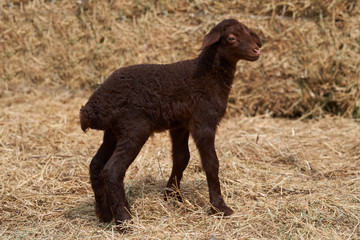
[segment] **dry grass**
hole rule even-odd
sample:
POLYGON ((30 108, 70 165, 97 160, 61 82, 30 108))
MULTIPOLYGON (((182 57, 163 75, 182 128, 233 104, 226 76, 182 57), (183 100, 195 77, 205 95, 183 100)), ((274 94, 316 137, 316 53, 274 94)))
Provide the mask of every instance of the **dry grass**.
POLYGON ((354 0, 298 1, 211 1, 162 0, 156 1, 73 1, 7 0, 0 3, 0 239, 110 239, 114 238, 143 239, 360 239, 360 126, 358 120, 322 115, 327 112, 348 117, 360 117, 360 13, 359 4, 354 0), (126 187, 134 217, 130 225, 133 230, 123 236, 113 230, 113 224, 101 224, 95 217, 93 194, 89 183, 88 164, 101 142, 101 132, 89 131, 86 135, 80 131, 78 113, 80 106, 84 104, 91 93, 80 89, 94 89, 114 70, 120 66, 139 63, 167 63, 196 56, 204 34, 219 21, 230 17, 237 18, 260 34, 264 41, 263 56, 256 63, 240 62, 229 105, 229 118, 223 120, 217 135, 216 146, 221 163, 221 184, 226 201, 236 212, 232 217, 224 218, 206 215, 209 208, 206 182, 194 144, 190 141, 192 159, 184 177, 182 189, 185 200, 184 204, 163 201, 162 192, 171 168, 169 139, 166 133, 156 135, 148 141, 127 174, 126 187), (273 119, 268 116, 306 117, 318 115, 318 120, 299 120, 273 119), (240 117, 246 115, 258 115, 252 118, 240 117))
MULTIPOLYGON (((223 120, 218 131, 216 146, 221 163, 221 184, 227 202, 237 213, 227 219, 206 215, 209 208, 207 187, 204 174, 201 170, 199 156, 191 140, 190 145, 192 157, 188 168, 185 172, 182 188, 186 203, 165 202, 161 193, 171 170, 170 147, 168 134, 158 134, 149 140, 127 173, 126 187, 134 217, 131 227, 133 231, 122 237, 129 239, 360 239, 360 124, 354 120, 328 117, 318 120, 299 121, 269 118, 263 115, 253 118, 233 117, 223 120)), ((91 131, 84 135, 79 128, 78 110, 91 93, 29 86, 2 85, 0 107, 0 213, 0 239, 32 239, 117 238, 121 235, 113 230, 113 225, 99 223, 94 214, 94 201, 88 174, 89 162, 101 142, 101 132, 91 131)))
POLYGON ((139 63, 168 63, 197 56, 203 36, 218 22, 225 18, 237 18, 259 33, 264 42, 263 54, 257 63, 239 62, 237 80, 231 96, 230 112, 240 112, 249 115, 269 113, 273 116, 297 117, 302 116, 318 116, 328 112, 348 117, 360 117, 360 4, 353 0, 337 0, 315 1, 306 0, 292 1, 275 0, 257 1, 236 0, 232 1, 191 1, 181 0, 135 1, 113 0, 109 1, 91 0, 74 1, 6 0, 9 4, 1 3, 0 8, 0 79, 12 83, 30 82, 47 86, 65 86, 72 89, 85 88, 96 88, 112 71, 121 66, 139 63))

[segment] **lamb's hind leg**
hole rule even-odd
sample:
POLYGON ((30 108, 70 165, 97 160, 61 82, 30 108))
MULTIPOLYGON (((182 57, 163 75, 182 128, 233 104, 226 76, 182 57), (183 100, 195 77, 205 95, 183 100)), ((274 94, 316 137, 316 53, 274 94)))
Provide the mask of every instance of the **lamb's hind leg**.
POLYGON ((112 213, 114 217, 116 224, 120 224, 122 222, 131 218, 129 205, 125 195, 124 183, 123 182, 126 171, 135 158, 150 135, 151 131, 150 128, 145 121, 142 122, 132 123, 132 126, 129 126, 129 129, 123 129, 119 134, 118 140, 113 154, 105 166, 102 174, 105 184, 105 188, 108 195, 112 213))
POLYGON ((190 156, 188 146, 189 130, 186 128, 178 128, 170 131, 170 134, 172 142, 172 149, 173 165, 171 175, 166 186, 165 195, 165 200, 172 197, 176 197, 178 201, 182 201, 181 196, 178 191, 180 188, 180 182, 183 176, 183 172, 186 168, 188 164, 190 156))
POLYGON ((115 148, 116 142, 115 138, 110 130, 104 132, 103 142, 96 154, 93 158, 90 165, 90 175, 91 185, 95 195, 96 206, 95 208, 96 214, 101 221, 108 222, 112 221, 112 215, 109 204, 108 197, 104 188, 104 183, 102 178, 101 173, 105 165, 112 155, 115 148))

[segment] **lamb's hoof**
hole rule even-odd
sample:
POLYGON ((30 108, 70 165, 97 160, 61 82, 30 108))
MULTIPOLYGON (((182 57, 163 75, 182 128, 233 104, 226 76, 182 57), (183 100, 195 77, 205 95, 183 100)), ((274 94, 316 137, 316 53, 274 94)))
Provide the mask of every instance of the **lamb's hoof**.
POLYGON ((164 200, 167 201, 173 200, 173 199, 182 203, 183 202, 183 198, 179 191, 177 191, 173 189, 167 189, 169 188, 165 189, 164 194, 164 200))
POLYGON ((95 212, 97 217, 98 217, 101 222, 103 222, 107 223, 112 221, 113 217, 111 210, 107 207, 101 206, 101 204, 96 203, 96 208, 95 212))
POLYGON ((129 226, 129 223, 131 223, 132 219, 130 212, 130 211, 125 208, 123 209, 122 210, 120 216, 119 216, 116 218, 115 219, 116 226, 115 227, 116 230, 121 233, 127 233, 132 230, 131 229, 129 226))
POLYGON ((210 212, 211 215, 215 215, 228 216, 232 215, 235 212, 232 209, 225 205, 223 206, 222 206, 218 208, 217 208, 213 206, 211 207, 210 212))
POLYGON ((116 222, 116 226, 114 227, 116 231, 118 231, 120 233, 125 234, 131 232, 132 229, 129 225, 128 227, 128 222, 132 220, 127 220, 125 221, 118 221, 116 222))

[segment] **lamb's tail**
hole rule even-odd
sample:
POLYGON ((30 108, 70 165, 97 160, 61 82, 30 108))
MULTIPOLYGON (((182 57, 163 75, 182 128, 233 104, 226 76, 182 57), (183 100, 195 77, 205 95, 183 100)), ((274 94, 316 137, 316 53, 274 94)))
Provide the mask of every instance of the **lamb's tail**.
POLYGON ((80 110, 80 122, 81 128, 85 133, 89 127, 90 129, 90 120, 92 117, 91 111, 88 110, 90 110, 88 106, 89 105, 84 105, 86 106, 82 106, 80 110))
POLYGON ((104 130, 105 128, 100 120, 92 107, 87 104, 80 109, 80 122, 81 128, 85 133, 87 130, 87 129, 91 128, 93 129, 104 130))

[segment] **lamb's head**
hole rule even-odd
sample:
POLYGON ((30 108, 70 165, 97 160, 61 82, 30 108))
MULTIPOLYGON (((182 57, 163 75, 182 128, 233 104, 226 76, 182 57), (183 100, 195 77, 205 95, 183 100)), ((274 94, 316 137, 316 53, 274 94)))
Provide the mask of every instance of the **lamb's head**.
POLYGON ((235 19, 226 19, 221 22, 211 29, 209 33, 205 37, 201 49, 204 50, 211 46, 217 46, 217 50, 220 56, 228 61, 237 63, 236 62, 241 59, 251 61, 255 61, 259 59, 260 53, 260 49, 262 45, 261 41, 258 35, 246 26, 235 19))

